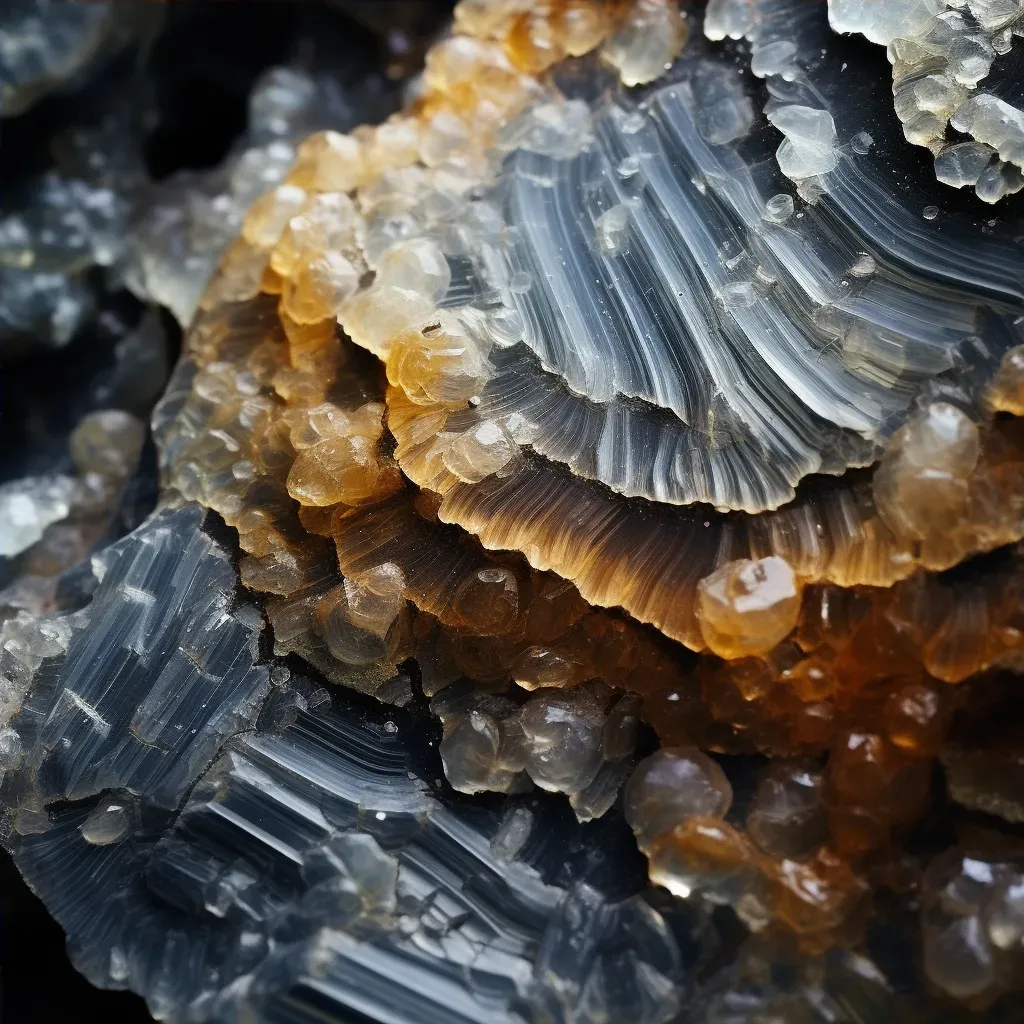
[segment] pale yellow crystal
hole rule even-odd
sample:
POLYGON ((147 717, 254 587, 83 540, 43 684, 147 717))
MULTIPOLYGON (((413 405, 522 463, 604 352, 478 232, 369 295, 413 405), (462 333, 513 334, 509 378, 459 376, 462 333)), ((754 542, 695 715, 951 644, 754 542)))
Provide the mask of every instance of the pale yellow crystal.
POLYGON ((352 340, 381 358, 387 359, 394 339, 410 328, 425 324, 435 315, 435 305, 419 293, 406 289, 376 285, 353 296, 344 303, 338 319, 352 340))
POLYGON ((243 224, 243 237, 257 249, 268 250, 276 245, 291 218, 300 210, 306 201, 307 195, 303 189, 293 184, 283 184, 269 191, 252 205, 246 215, 243 224))
POLYGON ((385 251, 378 262, 376 283, 380 286, 412 291, 433 302, 439 302, 448 291, 451 279, 451 273, 447 260, 439 247, 429 239, 420 238, 396 243, 385 251))
POLYGON ((282 300, 283 311, 299 324, 310 324, 324 319, 337 317, 346 299, 353 295, 357 290, 359 279, 356 269, 349 260, 339 253, 328 251, 298 268, 285 285, 282 300))
POLYGON ((393 563, 387 562, 356 579, 347 579, 343 585, 347 605, 346 618, 355 626, 383 636, 394 621, 405 602, 405 580, 401 569, 393 563))
POLYGON ((376 443, 365 437, 357 435, 352 437, 330 438, 299 452, 288 474, 287 485, 288 493, 303 505, 322 506, 341 504, 356 506, 377 500, 395 490, 401 483, 399 474, 395 468, 384 463, 379 457, 376 443))
POLYGON ((659 77, 680 53, 689 35, 688 23, 681 13, 676 0, 638 0, 629 5, 605 42, 603 50, 604 59, 617 69, 625 86, 634 86, 650 82, 659 77))
POLYGON ((970 497, 969 479, 978 462, 981 446, 978 427, 963 411, 948 403, 935 403, 913 418, 895 434, 874 477, 873 484, 875 501, 880 514, 892 530, 899 535, 922 541, 940 538, 964 517, 970 497))
POLYGON ((364 180, 367 172, 366 159, 362 146, 356 138, 333 131, 324 131, 311 136, 299 148, 297 162, 289 174, 288 181, 309 191, 322 192, 348 192, 358 187, 364 180))
POLYGON ((516 452, 516 445, 514 441, 500 424, 487 419, 454 439, 444 452, 442 457, 446 468, 466 483, 475 483, 501 470, 510 463, 516 452))
POLYGON ((340 253, 351 259, 354 254, 359 233, 362 227, 362 221, 352 200, 344 192, 327 192, 312 196, 295 216, 290 219, 271 255, 270 266, 283 277, 290 276, 307 261, 332 251, 340 253))
POLYGON ((801 586, 789 563, 776 555, 757 560, 738 560, 728 563, 700 582, 698 589, 698 616, 704 641, 713 652, 724 658, 735 658, 768 653, 795 628, 799 614, 801 586))
POLYGON ((395 340, 387 359, 387 372, 390 383, 401 388, 412 401, 421 404, 463 405, 479 393, 487 379, 487 363, 473 339, 461 332, 452 319, 441 316, 437 324, 418 331, 407 331, 395 340))

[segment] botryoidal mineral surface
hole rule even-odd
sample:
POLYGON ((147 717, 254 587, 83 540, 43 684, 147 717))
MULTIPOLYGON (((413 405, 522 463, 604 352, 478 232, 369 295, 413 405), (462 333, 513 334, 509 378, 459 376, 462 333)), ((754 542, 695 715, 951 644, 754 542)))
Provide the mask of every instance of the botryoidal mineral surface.
POLYGON ((463 0, 403 110, 377 126, 288 138, 286 168, 271 145, 241 156, 248 182, 267 176, 199 301, 181 361, 152 420, 165 490, 164 509, 90 562, 77 610, 10 618, 0 634, 7 846, 68 933, 78 964, 98 984, 131 986, 169 1019, 658 1022, 1013 1020, 1024 979, 1024 863, 1019 680, 1024 644, 1024 259, 1013 64, 1022 11, 1016 2, 713 0, 703 12, 667 0, 463 0))
POLYGON ((21 114, 49 93, 66 86, 91 71, 99 60, 123 47, 137 30, 151 20, 151 15, 136 5, 121 3, 76 4, 53 0, 7 0, 0 15, 0 38, 2 42, 0 61, 0 118, 21 114))

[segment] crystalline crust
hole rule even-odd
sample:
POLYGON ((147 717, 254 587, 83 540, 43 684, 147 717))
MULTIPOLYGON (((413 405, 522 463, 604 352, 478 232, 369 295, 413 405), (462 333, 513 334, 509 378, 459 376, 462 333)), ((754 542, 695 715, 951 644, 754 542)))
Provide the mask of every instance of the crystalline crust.
POLYGON ((71 936, 74 961, 95 984, 139 990, 161 1020, 235 1020, 252 1012, 268 1022, 313 1004, 408 1024, 521 1020, 543 1004, 551 1019, 569 1020, 577 998, 596 998, 641 1022, 664 1021, 676 1006, 680 953, 661 916, 638 896, 611 903, 582 880, 561 887, 543 882, 534 867, 492 854, 486 831, 440 804, 411 772, 407 739, 384 727, 380 712, 357 717, 332 710, 324 692, 285 673, 273 687, 268 669, 255 663, 260 616, 234 599, 235 577, 222 548, 203 531, 204 511, 190 504, 158 514, 102 555, 96 593, 87 608, 50 624, 65 641, 37 667, 31 691, 12 720, 25 753, 3 783, 3 801, 10 810, 6 842, 26 877, 71 936), (626 933, 635 966, 609 984, 619 960, 603 944, 626 933))

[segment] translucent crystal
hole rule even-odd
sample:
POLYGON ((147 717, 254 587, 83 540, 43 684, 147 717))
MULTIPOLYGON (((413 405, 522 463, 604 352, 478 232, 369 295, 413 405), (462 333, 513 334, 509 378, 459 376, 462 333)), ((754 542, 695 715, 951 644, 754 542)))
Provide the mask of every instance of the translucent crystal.
POLYGON ((604 57, 618 70, 624 85, 633 86, 654 80, 672 62, 684 45, 688 35, 688 26, 674 0, 639 0, 635 4, 631 4, 604 44, 604 57))
POLYGON ((118 842, 128 834, 132 826, 132 810, 128 802, 104 800, 95 807, 80 828, 83 838, 92 845, 101 846, 118 842))
POLYGON ((50 477, 30 477, 0 485, 0 555, 9 557, 20 553, 40 539, 46 527, 66 517, 76 490, 75 482, 71 477, 57 475, 50 477))
POLYGON ((828 173, 838 165, 837 138, 834 120, 828 111, 795 104, 778 107, 769 113, 769 119, 786 137, 776 153, 781 171, 792 179, 797 180, 828 173))
POLYGON ((69 439, 70 454, 77 470, 81 474, 93 473, 115 480, 123 480, 133 471, 137 463, 145 436, 145 425, 130 413, 117 410, 102 410, 87 415, 79 422, 69 439))
POLYGON ((700 583, 698 612, 705 641, 713 651, 723 657, 738 657, 769 652, 795 627, 800 607, 800 585, 788 563, 783 559, 773 556, 755 561, 745 560, 727 564, 700 583))
POLYGON ((827 838, 827 823, 822 802, 823 777, 819 768, 812 763, 780 763, 772 766, 760 780, 746 821, 748 833, 761 849, 775 857, 802 857, 816 849, 827 838))
POLYGON ((714 760, 694 748, 665 748, 640 762, 629 781, 624 796, 624 810, 642 848, 646 848, 654 839, 692 818, 723 818, 732 803, 732 789, 723 771, 714 760))

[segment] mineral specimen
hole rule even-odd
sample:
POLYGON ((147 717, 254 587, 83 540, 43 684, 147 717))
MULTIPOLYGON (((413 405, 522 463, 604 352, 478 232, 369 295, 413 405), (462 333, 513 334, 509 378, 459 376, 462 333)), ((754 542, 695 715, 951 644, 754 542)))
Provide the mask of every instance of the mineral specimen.
MULTIPOLYGON (((69 932, 88 976, 144 993, 158 1016, 181 1020, 346 1018, 398 1021, 872 1021, 940 1019, 950 1006, 1010 1021, 1024 957, 1021 752, 1014 687, 1024 648, 1024 258, 1014 106, 977 86, 1001 82, 1022 11, 1009 3, 712 0, 705 13, 668 0, 463 0, 400 113, 359 128, 316 78, 277 70, 255 90, 248 137, 219 172, 159 187, 126 280, 189 321, 182 358, 152 419, 164 491, 160 512, 93 560, 76 602, 21 610, 0 633, 8 846, 69 932), (885 64, 837 32, 888 45, 896 104, 871 75, 885 64), (901 137, 933 149, 935 175, 901 137), (226 549, 238 539, 237 582, 226 549)), ((122 414, 86 418, 70 440, 78 473, 122 482, 142 435, 122 414)), ((23 517, 0 543, 29 546, 67 509, 72 480, 61 476, 11 490, 23 517)))
POLYGON ((888 0, 882 5, 865 0, 828 0, 830 22, 837 32, 860 32, 869 40, 886 46, 892 69, 895 107, 908 141, 931 149, 935 159, 935 174, 940 181, 957 188, 973 185, 979 198, 992 204, 1024 187, 1024 94, 1019 91, 1019 70, 1011 53, 1016 38, 1024 33, 1024 4, 1016 0, 888 0), (1003 57, 1009 70, 1005 72, 1010 99, 1000 97, 999 66, 1003 57), (991 84, 999 91, 987 91, 991 84))
MULTIPOLYGON (((161 1019, 280 1019, 330 1005, 339 1018, 387 1007, 387 1020, 444 1023, 568 1019, 589 1002, 611 1018, 665 1021, 681 1006, 685 980, 681 937, 645 898, 601 895, 602 851, 595 847, 578 868, 556 868, 561 883, 542 878, 543 857, 498 857, 488 843, 500 825, 493 815, 471 820, 443 806, 414 772, 406 733, 415 722, 401 711, 338 714, 325 691, 282 668, 257 665, 261 616, 236 596, 236 578, 225 550, 203 531, 204 511, 192 505, 158 514, 95 561, 96 593, 82 611, 29 623, 15 620, 2 633, 3 677, 14 698, 28 694, 18 713, 2 793, 13 815, 9 844, 22 869, 72 936, 75 964, 98 984, 128 985, 147 994, 151 1010, 161 1019)), ((711 926, 697 914, 675 925, 699 935, 711 926)))
POLYGON ((382 115, 391 108, 388 95, 363 85, 364 96, 329 77, 282 66, 265 73, 250 96, 247 132, 220 166, 204 173, 185 171, 150 186, 139 206, 120 269, 127 284, 138 297, 167 306, 184 327, 191 321, 201 295, 225 247, 237 235, 246 208, 279 182, 295 159, 295 143, 312 130, 321 126, 354 127, 358 112, 382 115))
POLYGON ((47 93, 67 83, 95 63, 98 57, 115 50, 130 38, 136 26, 145 24, 146 12, 124 3, 75 4, 57 0, 8 0, 0 17, 0 116, 10 116, 22 113, 47 93))
MULTIPOLYGON (((950 706, 942 687, 996 664, 1015 643, 968 633, 956 598, 920 569, 939 570, 1021 538, 1021 456, 1014 423, 990 419, 1012 379, 1019 324, 1021 259, 1011 243, 975 236, 953 216, 927 257, 916 234, 881 231, 864 206, 893 187, 838 134, 844 118, 833 75, 807 76, 796 45, 783 63, 754 70, 780 84, 757 127, 753 89, 695 41, 665 72, 657 48, 687 35, 671 5, 643 2, 607 19, 582 3, 571 10, 595 26, 571 75, 543 77, 568 52, 563 8, 459 8, 459 34, 430 52, 419 105, 374 130, 311 137, 282 185, 254 205, 201 308, 182 370, 157 424, 169 482, 238 527, 246 585, 275 595, 267 607, 279 651, 298 650, 336 679, 376 689, 403 657, 415 656, 444 727, 443 762, 455 788, 512 790, 523 776, 578 799, 599 778, 609 685, 642 695, 647 719, 664 741, 806 758, 832 751, 824 780, 810 786, 822 806, 791 811, 795 837, 776 836, 765 851, 700 810, 658 811, 658 797, 634 798, 633 824, 651 853, 652 879, 732 905, 755 930, 781 921, 810 949, 851 938, 868 886, 865 860, 921 815, 950 706), (718 653, 688 678, 686 660, 636 621, 688 646, 718 653), (979 259, 997 269, 1003 285, 978 280, 979 259), (612 86, 604 62, 628 87, 653 82, 639 95, 612 86), (460 675, 483 689, 448 696, 460 675), (819 846, 801 843, 809 813, 819 846), (873 475, 856 472, 885 450, 873 475), (770 854, 794 845, 806 859, 770 854), (795 178, 801 207, 782 188, 795 178)), ((805 9, 767 2, 749 7, 744 33, 763 48, 788 25, 807 49, 820 32, 805 9)))

